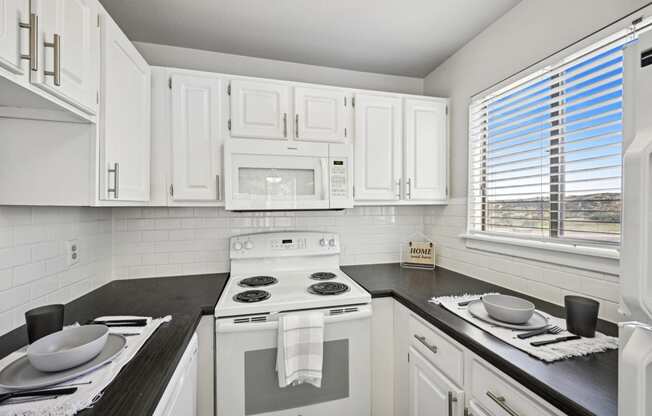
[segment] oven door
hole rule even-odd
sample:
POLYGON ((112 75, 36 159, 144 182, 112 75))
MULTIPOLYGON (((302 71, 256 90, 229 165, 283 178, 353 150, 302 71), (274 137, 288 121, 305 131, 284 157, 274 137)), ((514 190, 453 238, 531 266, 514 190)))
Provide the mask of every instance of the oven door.
POLYGON ((328 145, 321 143, 279 143, 257 140, 241 140, 229 140, 225 146, 225 204, 227 210, 276 210, 299 209, 328 209, 330 205, 329 196, 328 145))
POLYGON ((370 416, 370 328, 371 304, 352 307, 324 309, 325 317, 323 369, 322 388, 317 388, 308 384, 279 388, 276 369, 277 321, 250 322, 262 316, 239 318, 221 318, 216 321, 216 398, 218 415, 239 416, 250 415, 273 416, 370 416))

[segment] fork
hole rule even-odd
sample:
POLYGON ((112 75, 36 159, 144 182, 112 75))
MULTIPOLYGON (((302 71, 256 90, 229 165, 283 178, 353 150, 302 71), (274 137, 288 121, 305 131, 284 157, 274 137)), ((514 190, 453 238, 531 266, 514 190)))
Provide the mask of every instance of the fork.
POLYGON ((69 395, 74 393, 77 391, 77 387, 70 387, 72 388, 52 389, 39 390, 23 391, 18 391, 0 394, 0 403, 10 399, 16 398, 31 397, 48 396, 69 395))
POLYGON ((545 334, 559 334, 565 330, 558 326, 546 326, 546 327, 524 333, 519 334, 516 336, 520 339, 525 339, 530 338, 534 336, 545 334))

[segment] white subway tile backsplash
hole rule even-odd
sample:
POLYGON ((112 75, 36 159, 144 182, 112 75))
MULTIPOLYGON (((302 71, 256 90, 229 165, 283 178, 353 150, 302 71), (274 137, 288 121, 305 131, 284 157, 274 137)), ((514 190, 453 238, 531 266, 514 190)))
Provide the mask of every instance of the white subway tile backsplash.
POLYGON ((399 242, 417 231, 423 231, 423 207, 360 207, 344 211, 254 212, 242 213, 208 208, 177 208, 159 209, 143 208, 139 216, 129 208, 114 208, 114 278, 140 277, 148 270, 156 275, 213 273, 228 271, 228 240, 233 235, 257 232, 301 229, 340 232, 342 240, 342 260, 345 264, 390 262, 399 260, 399 242), (141 229, 141 239, 129 234, 134 228, 151 218, 155 221, 155 229, 141 229), (142 263, 136 264, 125 263, 126 259, 134 260, 131 255, 136 255, 142 263), (139 247, 132 246, 134 240, 142 242, 139 247), (154 270, 140 266, 155 266, 154 270))
POLYGON ((111 274, 112 252, 112 217, 110 209, 101 208, 0 206, 0 335, 24 324, 24 312, 30 308, 49 303, 68 302, 109 281, 111 274), (66 262, 65 243, 71 239, 78 240, 80 247, 80 263, 72 268, 66 262))
POLYGON ((447 206, 429 207, 369 206, 339 211, 261 212, 249 213, 225 211, 221 208, 155 207, 115 208, 41 207, 0 207, 0 335, 22 324, 24 310, 47 303, 68 302, 112 279, 137 278, 223 272, 228 271, 228 241, 231 236, 246 233, 285 230, 321 230, 340 233, 342 243, 341 264, 358 264, 395 262, 399 260, 399 244, 416 232, 424 232, 436 241, 437 265, 557 303, 563 303, 564 294, 578 294, 597 298, 601 303, 601 317, 618 321, 618 276, 610 275, 494 254, 468 250, 459 235, 464 233, 466 225, 466 200, 457 198, 447 206), (65 241, 78 238, 81 247, 79 264, 71 267, 66 261, 65 241))

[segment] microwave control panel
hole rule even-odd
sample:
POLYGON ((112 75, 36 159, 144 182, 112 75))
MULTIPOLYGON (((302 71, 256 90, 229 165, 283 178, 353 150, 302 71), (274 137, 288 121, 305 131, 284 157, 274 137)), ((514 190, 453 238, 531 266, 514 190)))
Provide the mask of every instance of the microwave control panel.
POLYGON ((352 172, 352 148, 350 144, 331 144, 329 147, 329 174, 330 196, 330 208, 353 208, 352 172))
POLYGON ((342 159, 331 159, 330 174, 331 197, 338 198, 347 198, 347 177, 346 160, 342 159))

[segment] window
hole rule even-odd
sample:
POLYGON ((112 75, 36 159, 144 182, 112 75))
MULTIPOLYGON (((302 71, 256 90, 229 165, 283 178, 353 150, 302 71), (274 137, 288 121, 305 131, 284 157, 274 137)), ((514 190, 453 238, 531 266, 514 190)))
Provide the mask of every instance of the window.
POLYGON ((488 95, 474 99, 470 105, 469 128, 470 132, 469 234, 495 234, 579 245, 618 246, 620 242, 621 184, 623 142, 623 77, 624 47, 634 38, 631 34, 621 32, 598 45, 488 95))

